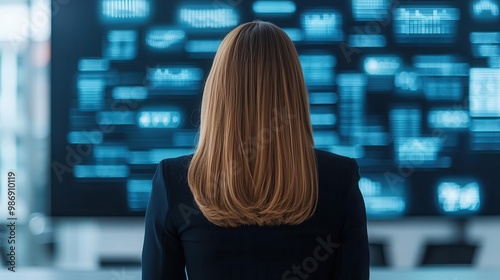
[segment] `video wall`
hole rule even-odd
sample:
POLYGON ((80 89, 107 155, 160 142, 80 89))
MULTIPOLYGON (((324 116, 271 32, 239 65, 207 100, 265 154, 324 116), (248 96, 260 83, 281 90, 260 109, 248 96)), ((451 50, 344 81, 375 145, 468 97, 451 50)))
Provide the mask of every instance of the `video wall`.
POLYGON ((144 214, 156 165, 161 159, 193 153, 196 144, 203 85, 222 37, 237 25, 256 19, 270 21, 283 28, 296 45, 308 88, 315 144, 318 148, 358 159, 362 176, 359 183, 370 219, 389 219, 410 216, 438 216, 461 217, 475 215, 500 215, 500 4, 498 0, 422 1, 357 0, 341 1, 244 1, 240 0, 188 1, 122 0, 69 1, 53 12, 51 86, 52 90, 51 213, 56 216, 139 216, 144 214))

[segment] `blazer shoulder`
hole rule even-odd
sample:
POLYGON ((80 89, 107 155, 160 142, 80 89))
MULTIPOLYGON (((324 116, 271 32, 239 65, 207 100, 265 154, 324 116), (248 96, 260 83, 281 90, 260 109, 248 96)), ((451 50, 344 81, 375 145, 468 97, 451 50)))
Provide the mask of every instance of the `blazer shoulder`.
POLYGON ((193 155, 190 154, 172 158, 163 159, 159 164, 162 168, 163 176, 164 176, 170 198, 175 201, 177 199, 181 199, 188 194, 187 182, 187 178, 189 165, 193 155))
POLYGON ((163 159, 160 163, 167 169, 163 172, 169 171, 187 169, 191 160, 193 156, 193 154, 187 154, 189 155, 178 156, 180 157, 169 158, 163 159))
POLYGON ((174 164, 179 162, 180 163, 184 162, 185 161, 190 161, 194 154, 185 154, 187 155, 177 156, 179 157, 166 158, 162 160, 161 161, 165 163, 170 163, 174 164))
POLYGON ((333 165, 337 167, 342 166, 349 167, 353 167, 354 164, 357 168, 357 163, 355 159, 348 157, 332 153, 327 151, 316 149, 315 150, 318 163, 318 164, 322 164, 333 165))
POLYGON ((345 186, 348 190, 359 181, 360 177, 359 171, 359 167, 355 159, 349 157, 343 156, 326 151, 320 150, 316 150, 317 164, 320 181, 327 182, 328 185, 345 186))

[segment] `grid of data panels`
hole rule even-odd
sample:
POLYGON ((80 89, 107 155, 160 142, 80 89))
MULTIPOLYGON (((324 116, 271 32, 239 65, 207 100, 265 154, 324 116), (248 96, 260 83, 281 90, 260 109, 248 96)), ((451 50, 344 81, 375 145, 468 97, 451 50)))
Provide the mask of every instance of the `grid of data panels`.
POLYGON ((157 163, 162 159, 192 153, 197 140, 199 109, 204 82, 215 53, 224 35, 239 24, 256 19, 271 21, 283 28, 297 47, 308 89, 315 143, 318 148, 358 159, 363 177, 359 183, 370 218, 392 218, 410 215, 447 215, 452 216, 500 214, 500 143, 500 23, 498 0, 429 1, 352 0, 348 1, 252 1, 230 0, 201 1, 109 0, 68 1, 53 17, 52 110, 52 214, 58 215, 121 216, 143 214, 150 194, 152 177, 157 163))

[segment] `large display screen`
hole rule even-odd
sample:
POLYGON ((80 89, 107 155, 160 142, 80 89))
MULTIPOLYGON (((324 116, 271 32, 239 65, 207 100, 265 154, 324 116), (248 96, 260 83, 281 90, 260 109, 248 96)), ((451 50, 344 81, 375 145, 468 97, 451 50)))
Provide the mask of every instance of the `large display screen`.
POLYGON ((52 141, 51 152, 52 192, 51 214, 58 216, 142 216, 149 198, 152 176, 160 159, 192 153, 196 142, 203 85, 216 51, 224 35, 237 25, 256 19, 270 21, 283 28, 296 45, 308 88, 315 143, 318 148, 357 159, 361 169, 360 188, 364 196, 369 219, 432 215, 458 217, 477 215, 500 215, 500 4, 498 0, 430 1, 353 0, 347 1, 244 1, 240 0, 188 1, 124 0, 84 0, 53 4, 52 42, 52 141))

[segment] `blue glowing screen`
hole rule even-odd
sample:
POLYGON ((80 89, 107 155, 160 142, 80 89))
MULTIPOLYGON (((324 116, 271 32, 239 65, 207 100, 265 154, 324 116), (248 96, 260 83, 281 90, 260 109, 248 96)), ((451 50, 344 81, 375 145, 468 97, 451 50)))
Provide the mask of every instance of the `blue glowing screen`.
POLYGON ((395 41, 399 43, 425 43, 432 44, 436 42, 453 42, 457 35, 457 27, 461 17, 460 10, 452 6, 430 5, 422 5, 420 6, 403 6, 399 7, 394 10, 394 31, 395 41))
POLYGON ((481 188, 477 181, 473 179, 466 180, 462 179, 453 179, 447 178, 446 180, 441 182, 438 184, 437 193, 439 206, 442 211, 446 213, 473 213, 478 211, 481 206, 481 188))
POLYGON ((204 83, 216 52, 225 34, 240 24, 255 19, 270 21, 283 28, 296 46, 308 89, 313 136, 317 148, 355 158, 360 165, 361 177, 359 184, 370 219, 436 215, 453 217, 468 215, 500 215, 500 43, 500 23, 499 0, 442 1, 380 0, 317 1, 265 0, 238 1, 86 0, 69 2, 52 17, 52 144, 51 148, 52 198, 52 214, 60 216, 143 216, 151 189, 151 180, 157 164, 161 159, 193 153, 198 137, 199 110, 204 83))

